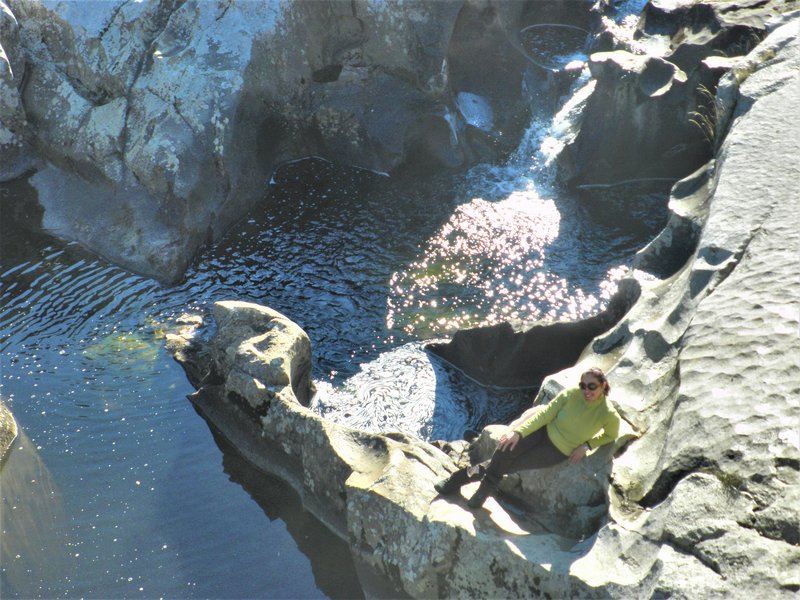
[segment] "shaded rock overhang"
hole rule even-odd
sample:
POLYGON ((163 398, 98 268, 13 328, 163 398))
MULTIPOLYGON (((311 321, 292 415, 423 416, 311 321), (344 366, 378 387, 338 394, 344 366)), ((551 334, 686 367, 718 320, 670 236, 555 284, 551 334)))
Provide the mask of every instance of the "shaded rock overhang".
POLYGON ((539 324, 518 330, 510 323, 506 322, 492 326, 460 330, 454 334, 453 339, 446 343, 431 343, 426 346, 431 352, 463 371, 466 375, 486 386, 538 388, 546 377, 574 365, 588 344, 617 324, 638 299, 641 290, 639 285, 633 278, 621 282, 618 290, 609 302, 607 308, 595 316, 581 320, 539 324))

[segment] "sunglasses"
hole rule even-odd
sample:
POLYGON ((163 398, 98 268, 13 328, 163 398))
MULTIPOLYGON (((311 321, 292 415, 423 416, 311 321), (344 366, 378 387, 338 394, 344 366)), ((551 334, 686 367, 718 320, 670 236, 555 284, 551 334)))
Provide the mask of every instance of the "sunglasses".
POLYGON ((590 391, 595 391, 599 386, 598 384, 591 382, 587 384, 583 383, 585 382, 580 382, 578 387, 582 390, 587 389, 590 391))

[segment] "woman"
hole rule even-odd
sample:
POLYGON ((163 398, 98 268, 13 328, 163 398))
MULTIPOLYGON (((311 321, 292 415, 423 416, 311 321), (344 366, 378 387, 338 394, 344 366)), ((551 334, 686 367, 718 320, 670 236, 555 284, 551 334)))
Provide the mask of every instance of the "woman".
POLYGON ((481 480, 479 488, 467 503, 470 508, 479 508, 496 487, 503 475, 529 469, 539 469, 554 466, 568 460, 571 464, 576 464, 582 460, 588 451, 615 440, 619 430, 619 417, 607 397, 610 387, 603 370, 592 368, 582 374, 578 386, 561 392, 551 402, 502 436, 491 459, 455 472, 449 477, 435 484, 435 489, 442 495, 453 494, 470 481, 481 480))

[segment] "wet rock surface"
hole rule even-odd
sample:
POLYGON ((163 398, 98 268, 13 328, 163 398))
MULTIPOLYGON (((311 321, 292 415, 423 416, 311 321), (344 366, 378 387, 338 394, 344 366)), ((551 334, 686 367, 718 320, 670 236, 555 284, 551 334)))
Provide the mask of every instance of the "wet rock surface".
MULTIPOLYGON (((800 446, 796 424, 800 383, 796 371, 800 286, 795 270, 800 243, 796 225, 797 138, 792 125, 800 106, 798 19, 793 18, 755 49, 768 60, 743 59, 722 82, 736 102, 731 108, 731 126, 714 161, 676 187, 670 205, 674 214, 663 233, 641 253, 636 276, 642 295, 614 327, 590 344, 574 366, 547 379, 537 400, 543 402, 592 363, 608 371, 617 408, 630 427, 629 436, 589 457, 579 468, 505 479, 503 495, 476 512, 467 510, 463 501, 475 488, 473 483, 454 499, 436 498, 432 483, 467 460, 467 442, 428 444, 403 434, 369 434, 324 421, 294 397, 291 382, 304 380, 287 359, 276 369, 252 368, 253 355, 240 349, 255 346, 279 316, 253 305, 218 304, 216 321, 230 323, 230 314, 248 312, 252 335, 248 340, 219 337, 226 342, 204 356, 218 356, 204 371, 209 379, 193 398, 200 411, 253 462, 288 479, 303 495, 307 504, 348 541, 361 558, 412 596, 514 597, 533 594, 591 597, 635 597, 704 595, 793 597, 800 588, 798 532, 795 507, 800 499, 800 446), (509 500, 536 492, 538 505, 519 512, 509 500), (230 372, 237 389, 225 390, 230 372)), ((471 449, 486 456, 499 429, 489 429, 471 449)), ((299 328, 285 328, 288 348, 303 338, 299 328)), ((175 338, 174 347, 181 353, 192 347, 175 338)))

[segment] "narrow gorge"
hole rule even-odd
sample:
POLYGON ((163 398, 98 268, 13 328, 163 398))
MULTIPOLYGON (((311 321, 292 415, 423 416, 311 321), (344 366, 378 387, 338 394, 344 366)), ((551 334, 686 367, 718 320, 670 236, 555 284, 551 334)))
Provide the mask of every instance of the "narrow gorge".
POLYGON ((800 376, 797 371, 800 331, 798 115, 800 111, 800 8, 793 0, 642 2, 452 0, 440 2, 59 2, 0 0, 0 334, 4 509, 3 596, 112 595, 396 597, 794 597, 800 590, 800 376), (432 484, 469 460, 489 457, 504 427, 531 404, 545 404, 593 364, 607 371, 624 428, 617 441, 576 466, 505 477, 500 496, 478 511, 437 495, 432 484), (276 538, 311 560, 310 574, 280 579, 303 561, 260 552, 276 538), (257 538, 264 515, 286 524, 287 537, 257 538), (239 565, 259 574, 232 583, 225 572, 239 565), (141 534, 119 526, 141 518, 141 534), (57 576, 42 575, 39 553, 57 576), (204 521, 212 541, 196 541, 204 521), (329 550, 316 555, 307 537, 329 550))

